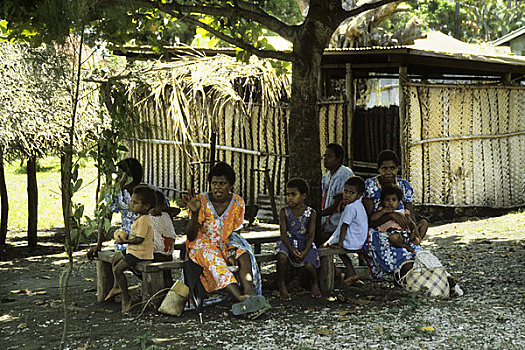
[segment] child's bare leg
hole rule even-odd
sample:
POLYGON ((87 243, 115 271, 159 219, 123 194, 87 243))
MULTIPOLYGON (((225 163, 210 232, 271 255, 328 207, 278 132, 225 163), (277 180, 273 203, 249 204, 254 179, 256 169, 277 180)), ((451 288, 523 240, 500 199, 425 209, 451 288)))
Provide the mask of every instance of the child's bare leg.
POLYGON ((116 296, 120 294, 121 294, 121 290, 118 286, 117 283, 117 279, 115 276, 115 267, 122 259, 122 254, 119 252, 113 256, 112 263, 112 267, 114 278, 113 287, 105 298, 105 301, 108 301, 112 299, 116 296))
POLYGON ((422 219, 417 223, 417 227, 421 240, 424 238, 427 232, 429 225, 428 221, 424 219, 422 219))
POLYGON ((286 285, 285 277, 286 275, 288 264, 288 258, 285 253, 279 252, 277 255, 277 272, 278 286, 280 294, 280 299, 286 301, 291 300, 286 285))
POLYGON ((406 244, 401 234, 397 233, 396 233, 389 235, 389 241, 391 245, 397 248, 404 248, 410 252, 413 253, 415 252, 413 248, 406 244))
POLYGON ((131 266, 124 260, 122 260, 115 265, 114 273, 117 284, 121 291, 122 299, 122 313, 125 314, 130 310, 132 302, 132 297, 129 293, 127 280, 123 272, 131 268, 131 266))
POLYGON ((243 290, 244 294, 249 296, 254 295, 253 279, 252 270, 251 260, 248 253, 243 253, 237 260, 239 267, 239 277, 243 290))
POLYGON ((339 256, 346 268, 347 272, 347 274, 345 274, 344 284, 348 285, 352 285, 353 284, 359 280, 359 278, 356 273, 351 260, 349 256, 345 254, 340 254, 339 256), (348 275, 347 277, 345 276, 348 275))
POLYGON ((304 266, 309 275, 311 283, 311 296, 314 298, 320 298, 322 295, 319 286, 317 278, 317 273, 315 267, 311 264, 307 264, 304 266))

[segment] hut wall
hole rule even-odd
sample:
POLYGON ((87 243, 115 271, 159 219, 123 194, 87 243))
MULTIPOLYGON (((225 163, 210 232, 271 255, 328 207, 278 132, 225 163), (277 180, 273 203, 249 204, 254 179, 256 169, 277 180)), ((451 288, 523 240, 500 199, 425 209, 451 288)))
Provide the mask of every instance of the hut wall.
POLYGON ((523 151, 525 147, 525 87, 463 85, 437 85, 410 83, 406 87, 407 104, 406 147, 408 160, 407 177, 414 189, 414 199, 417 204, 463 207, 486 207, 501 208, 521 206, 525 204, 525 155, 523 151))
MULTIPOLYGON (((248 202, 250 190, 250 174, 253 169, 269 169, 275 195, 281 195, 286 181, 287 127, 287 109, 283 107, 264 107, 257 103, 252 104, 251 115, 244 118, 238 117, 243 114, 233 104, 226 104, 216 119, 217 125, 208 125, 205 118, 199 121, 197 116, 192 116, 188 122, 192 123, 194 152, 186 145, 181 145, 174 131, 174 125, 165 112, 168 108, 153 100, 141 105, 139 112, 141 122, 146 122, 150 129, 148 133, 138 132, 129 143, 129 155, 138 159, 144 165, 144 181, 163 189, 172 198, 179 197, 181 191, 192 188, 198 191, 208 190, 206 176, 210 167, 210 142, 212 129, 216 131, 217 140, 216 160, 228 162, 235 170, 237 179, 234 189, 248 202), (235 149, 224 149, 226 147, 235 149)), ((254 194, 267 193, 263 172, 255 172, 254 194)), ((211 106, 205 106, 197 114, 211 113, 211 106)))

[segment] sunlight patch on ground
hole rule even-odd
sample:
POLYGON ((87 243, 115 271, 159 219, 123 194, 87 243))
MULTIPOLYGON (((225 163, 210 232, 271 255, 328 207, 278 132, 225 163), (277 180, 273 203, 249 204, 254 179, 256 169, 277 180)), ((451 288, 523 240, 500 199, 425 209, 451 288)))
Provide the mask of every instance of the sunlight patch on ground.
POLYGON ((11 322, 16 320, 20 318, 20 317, 9 315, 11 314, 5 314, 1 316, 0 317, 0 322, 11 322))

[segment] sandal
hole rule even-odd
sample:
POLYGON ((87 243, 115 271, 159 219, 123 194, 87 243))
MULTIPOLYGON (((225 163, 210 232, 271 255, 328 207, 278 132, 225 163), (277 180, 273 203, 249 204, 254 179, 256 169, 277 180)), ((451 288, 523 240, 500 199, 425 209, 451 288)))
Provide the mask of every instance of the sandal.
POLYGON ((262 314, 271 309, 271 305, 268 303, 266 303, 261 309, 253 313, 247 315, 247 318, 251 320, 253 320, 261 316, 262 314))
POLYGON ((234 315, 242 315, 246 314, 253 313, 262 309, 267 303, 265 297, 261 295, 262 296, 252 296, 245 300, 244 301, 233 304, 231 310, 234 315))

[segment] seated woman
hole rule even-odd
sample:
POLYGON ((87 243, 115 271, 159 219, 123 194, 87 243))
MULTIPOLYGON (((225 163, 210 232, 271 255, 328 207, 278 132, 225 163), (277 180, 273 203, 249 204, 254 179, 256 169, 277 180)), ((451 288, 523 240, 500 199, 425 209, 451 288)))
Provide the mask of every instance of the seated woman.
MULTIPOLYGON (((365 250, 371 259, 372 270, 375 275, 379 277, 385 273, 390 274, 395 272, 398 267, 402 265, 404 261, 413 259, 416 252, 423 250, 420 246, 409 243, 412 251, 391 245, 389 239, 389 235, 379 231, 377 227, 391 220, 399 224, 402 229, 406 230, 410 230, 410 221, 408 217, 399 212, 395 211, 381 215, 373 215, 380 208, 381 191, 384 186, 395 185, 402 189, 403 194, 403 198, 396 210, 407 209, 414 221, 412 204, 413 194, 413 190, 408 181, 397 177, 399 166, 399 160, 396 154, 390 150, 383 150, 378 156, 377 160, 379 176, 365 180, 365 193, 362 201, 370 221, 369 244, 365 244, 365 250)), ((428 228, 428 222, 423 219, 417 223, 417 230, 419 234, 419 238, 423 239, 428 228)), ((402 274, 403 274, 411 268, 411 264, 404 264, 402 274)))
POLYGON ((259 271, 249 244, 238 233, 243 226, 245 204, 242 198, 231 191, 235 181, 235 172, 229 165, 223 162, 219 162, 211 168, 208 176, 211 192, 195 195, 192 191, 183 197, 190 211, 190 220, 187 227, 187 249, 189 258, 203 268, 201 282, 208 293, 220 290, 225 290, 237 301, 241 302, 254 295, 261 295, 261 281, 259 271), (231 257, 236 267, 230 266, 227 261, 231 257))

